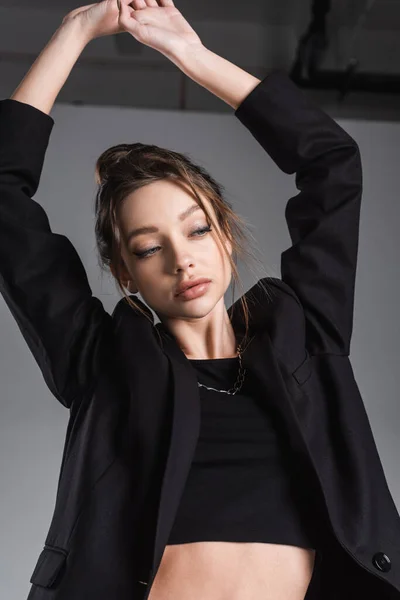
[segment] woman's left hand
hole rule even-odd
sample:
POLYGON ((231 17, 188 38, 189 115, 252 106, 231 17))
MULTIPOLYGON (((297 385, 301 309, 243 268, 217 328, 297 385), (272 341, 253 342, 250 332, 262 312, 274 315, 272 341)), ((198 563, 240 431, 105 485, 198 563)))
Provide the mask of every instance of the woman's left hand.
POLYGON ((130 33, 136 40, 160 52, 168 58, 172 58, 189 47, 194 48, 202 48, 203 44, 197 34, 174 5, 173 0, 132 0, 119 0, 120 8, 119 22, 123 30, 130 33), (132 12, 131 5, 134 9, 132 12))

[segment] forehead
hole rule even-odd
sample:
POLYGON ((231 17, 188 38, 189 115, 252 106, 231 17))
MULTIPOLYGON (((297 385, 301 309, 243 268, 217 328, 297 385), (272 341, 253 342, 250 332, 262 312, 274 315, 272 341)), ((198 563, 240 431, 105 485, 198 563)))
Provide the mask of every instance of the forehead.
MULTIPOLYGON (((164 222, 171 219, 177 220, 181 213, 193 205, 198 203, 195 195, 187 184, 179 181, 165 180, 161 180, 146 185, 136 190, 127 196, 121 204, 119 208, 119 216, 122 226, 136 224, 144 222, 156 225, 157 222, 164 222)), ((200 191, 197 191, 207 210, 213 213, 211 204, 207 197, 200 191)), ((203 215, 201 206, 200 209, 192 213, 197 216, 203 215)))

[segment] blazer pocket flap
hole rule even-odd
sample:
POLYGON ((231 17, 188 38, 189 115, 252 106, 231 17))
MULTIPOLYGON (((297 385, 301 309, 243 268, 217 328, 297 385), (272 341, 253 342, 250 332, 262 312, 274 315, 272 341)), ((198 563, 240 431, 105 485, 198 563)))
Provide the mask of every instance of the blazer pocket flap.
POLYGON ((306 357, 304 361, 300 364, 292 374, 295 379, 299 385, 304 384, 309 378, 311 374, 311 370, 312 370, 310 357, 308 352, 306 349, 306 357))
POLYGON ((33 573, 31 577, 30 582, 36 585, 49 588, 54 584, 65 564, 66 558, 66 554, 63 550, 54 548, 45 547, 40 555, 33 573))

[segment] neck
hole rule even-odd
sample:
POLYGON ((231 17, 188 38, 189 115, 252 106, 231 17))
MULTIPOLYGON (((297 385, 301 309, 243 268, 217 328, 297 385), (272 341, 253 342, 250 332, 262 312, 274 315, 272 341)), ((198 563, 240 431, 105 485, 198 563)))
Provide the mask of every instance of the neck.
POLYGON ((164 327, 175 340, 179 347, 188 359, 204 359, 234 358, 238 356, 238 345, 241 340, 236 334, 225 308, 221 315, 221 306, 216 306, 212 314, 207 315, 207 319, 187 320, 170 319, 162 322, 164 327))
POLYGON ((201 355, 198 353, 192 353, 186 352, 184 347, 181 347, 181 350, 185 353, 186 358, 194 360, 197 359, 201 359, 205 360, 210 359, 231 358, 235 358, 239 356, 239 348, 238 344, 235 339, 235 347, 230 349, 232 350, 228 352, 218 352, 205 355, 201 355))

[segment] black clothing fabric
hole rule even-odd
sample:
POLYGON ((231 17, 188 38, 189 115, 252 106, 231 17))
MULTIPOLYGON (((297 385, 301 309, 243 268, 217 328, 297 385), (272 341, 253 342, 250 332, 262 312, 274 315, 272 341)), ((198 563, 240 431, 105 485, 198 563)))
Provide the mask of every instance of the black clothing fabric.
MULTIPOLYGON (((144 314, 120 299, 111 315, 93 294, 81 259, 67 236, 52 231, 44 209, 35 199, 54 120, 28 104, 8 99, 0 101, 0 291, 54 397, 70 411, 53 516, 32 576, 29 600, 111 600, 147 600, 156 577, 191 467, 200 431, 201 402, 194 368, 162 323, 155 324, 152 311, 133 293, 129 298, 144 314)), ((226 310, 236 336, 242 336, 248 323, 249 335, 257 334, 245 352, 244 366, 251 369, 259 387, 269 391, 258 399, 269 415, 272 403, 298 473, 307 478, 308 499, 322 532, 321 600, 400 600, 400 518, 388 485, 350 358, 362 186, 361 155, 356 141, 301 91, 283 71, 270 72, 243 100, 233 115, 259 144, 254 147, 286 174, 294 174, 298 193, 288 200, 284 212, 292 244, 281 255, 281 277, 263 277, 226 310), (245 298, 249 308, 248 321, 241 305, 245 298)), ((265 199, 270 199, 267 177, 265 199)))
MULTIPOLYGON (((295 463, 280 431, 280 421, 271 402, 268 413, 259 398, 260 393, 268 396, 268 390, 262 390, 256 385, 251 370, 247 370, 243 385, 237 394, 226 394, 200 386, 201 421, 199 438, 177 514, 168 540, 169 544, 204 541, 260 542, 281 543, 315 549, 314 535, 311 530, 315 521, 299 504, 300 495, 293 474, 295 463)), ((211 388, 230 390, 236 380, 239 368, 239 358, 193 359, 189 361, 195 369, 199 382, 211 388)))

